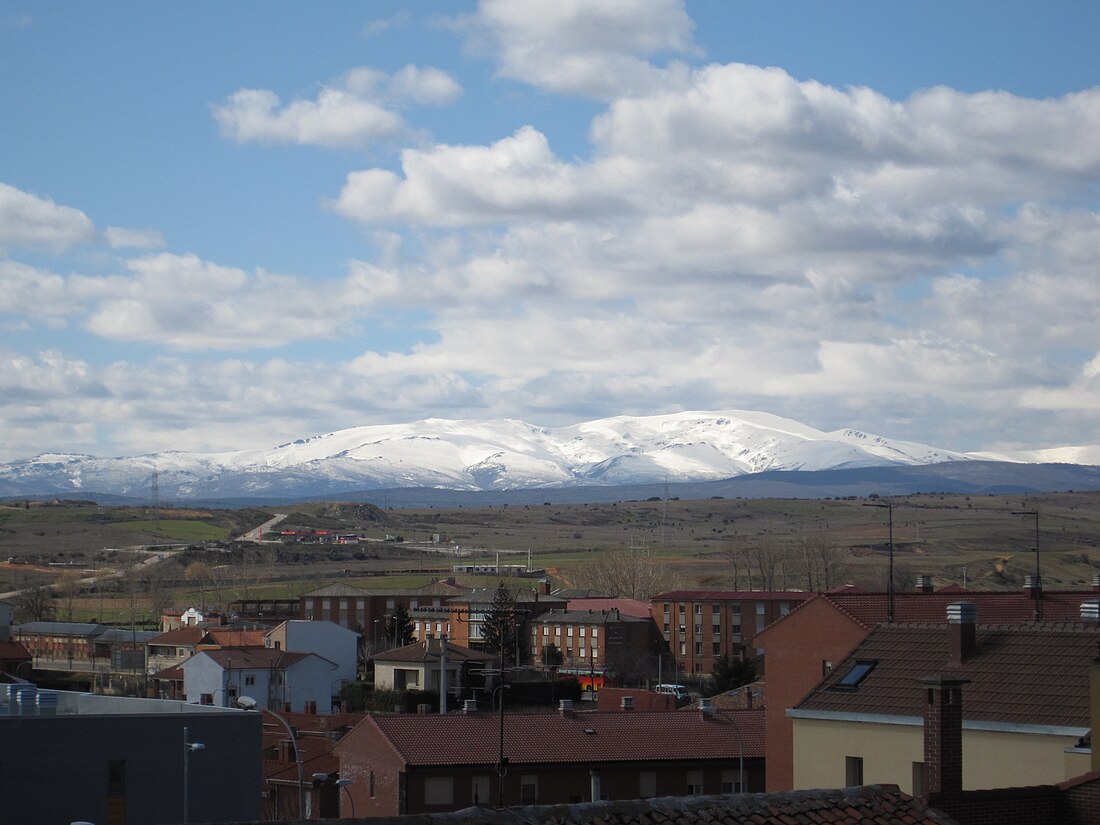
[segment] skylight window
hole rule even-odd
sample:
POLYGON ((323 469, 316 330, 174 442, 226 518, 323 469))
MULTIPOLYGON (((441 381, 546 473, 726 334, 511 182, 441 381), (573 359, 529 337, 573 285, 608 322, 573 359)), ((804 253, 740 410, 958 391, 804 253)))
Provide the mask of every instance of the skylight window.
POLYGON ((857 661, 844 675, 835 685, 835 687, 845 689, 855 689, 867 676, 875 666, 877 662, 869 661, 857 661))

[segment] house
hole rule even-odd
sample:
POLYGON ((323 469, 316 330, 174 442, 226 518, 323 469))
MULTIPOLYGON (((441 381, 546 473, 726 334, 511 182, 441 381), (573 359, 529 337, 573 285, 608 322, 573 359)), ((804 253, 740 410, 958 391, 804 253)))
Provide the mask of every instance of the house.
POLYGON ((763 721, 761 712, 719 712, 711 708, 693 712, 574 712, 570 701, 564 700, 558 713, 471 712, 448 714, 369 715, 334 747, 357 815, 370 817, 458 810, 476 805, 571 804, 603 799, 631 799, 756 790, 763 786, 763 721))
POLYGON ((372 658, 374 665, 374 684, 376 688, 398 691, 412 689, 438 692, 441 688, 441 676, 445 660, 449 692, 466 685, 466 675, 471 666, 483 667, 496 660, 491 655, 447 642, 441 639, 426 639, 406 646, 375 654, 372 658))
POLYGON ((813 596, 758 632, 755 644, 765 651, 768 689, 766 716, 767 738, 768 791, 777 791, 794 789, 793 766, 792 721, 786 714, 877 626, 887 621, 937 623, 945 621, 947 605, 962 598, 977 604, 983 624, 1020 624, 1034 622, 1037 611, 1051 621, 1077 621, 1082 601, 1096 597, 1092 591, 1043 591, 1030 583, 1021 591, 973 592, 951 587, 933 592, 926 577, 920 577, 917 591, 890 594, 849 588, 813 596))
POLYGON ((741 659, 754 659, 761 653, 754 636, 765 627, 788 613, 797 605, 812 598, 816 594, 799 591, 724 591, 678 590, 657 594, 651 598, 651 614, 664 642, 665 649, 671 656, 670 673, 678 676, 704 676, 713 673, 715 661, 724 655, 741 659))
MULTIPOLYGON (((435 608, 413 612, 412 617, 417 628, 417 639, 429 635, 439 635, 438 629, 442 628, 450 641, 460 646, 481 650, 484 646, 484 621, 490 610, 497 593, 498 587, 473 590, 448 599, 442 610, 435 608)), ((524 639, 530 634, 529 623, 535 621, 543 614, 553 609, 564 610, 567 604, 566 599, 547 594, 544 587, 532 589, 524 587, 508 586, 507 591, 514 604, 517 618, 517 630, 524 639)))
POLYGON ((148 668, 155 670, 161 670, 181 663, 201 650, 210 650, 225 647, 264 647, 264 632, 257 630, 198 626, 190 625, 180 627, 154 636, 146 641, 146 656, 148 668))
POLYGON ((130 670, 145 671, 145 644, 156 632, 116 628, 96 623, 60 622, 39 621, 17 625, 12 628, 12 638, 22 644, 34 658, 36 667, 42 668, 52 664, 55 669, 70 667, 74 664, 88 665, 95 669, 130 670))
POLYGON ((263 646, 272 649, 303 653, 313 653, 335 664, 337 668, 334 678, 344 681, 354 681, 358 668, 358 653, 359 633, 327 620, 295 620, 285 621, 263 634, 262 641, 263 646))
POLYGON ((1100 641, 1100 626, 1095 622, 979 626, 979 610, 975 602, 963 601, 948 605, 947 624, 895 624, 878 626, 804 698, 786 714, 793 720, 794 786, 804 788, 890 782, 915 795, 924 793, 924 723, 926 704, 948 684, 966 685, 966 703, 959 709, 957 699, 951 711, 960 713, 961 747, 966 749, 966 765, 960 777, 962 789, 998 788, 1060 782, 1090 771, 1090 759, 1077 745, 1090 729, 1090 665, 1100 641))
POLYGON ((3 768, 0 772, 0 817, 4 823, 62 823, 89 821, 102 825, 153 825, 157 823, 255 820, 260 816, 260 774, 261 721, 258 714, 168 701, 37 690, 33 685, 20 685, 20 714, 9 713, 16 705, 0 708, 0 735, 3 768), (185 743, 202 743, 203 750, 185 749, 185 743))
POLYGON ((184 692, 188 702, 232 708, 240 696, 250 697, 262 708, 303 713, 331 713, 333 691, 339 692, 340 680, 337 665, 317 655, 264 648, 223 648, 199 652, 178 666, 184 672, 184 692))
POLYGON ((604 685, 605 673, 618 675, 629 672, 635 682, 656 674, 655 660, 649 667, 657 640, 653 624, 648 616, 643 618, 622 614, 616 609, 596 611, 590 610, 564 610, 550 609, 530 621, 530 652, 536 668, 575 676, 585 689, 597 690, 604 685))

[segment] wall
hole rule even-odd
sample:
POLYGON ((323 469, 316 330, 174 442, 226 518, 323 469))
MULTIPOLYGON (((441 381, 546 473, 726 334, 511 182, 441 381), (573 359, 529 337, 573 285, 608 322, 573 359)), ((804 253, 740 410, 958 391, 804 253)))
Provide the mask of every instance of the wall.
MULTIPOLYGON (((923 762, 923 730, 921 724, 903 725, 799 719, 794 719, 794 788, 801 789, 845 786, 845 756, 863 757, 863 784, 897 784, 904 793, 913 793, 912 763, 923 762)), ((1029 786, 1064 781, 1064 749, 1074 743, 1078 737, 985 731, 963 728, 963 786, 968 790, 1029 786)))
POLYGON ((795 787, 791 721, 786 715, 786 710, 798 704, 823 676, 823 662, 828 661, 837 666, 867 634, 867 630, 823 599, 816 599, 800 607, 787 618, 768 628, 759 639, 765 650, 767 669, 767 700, 765 712, 765 731, 768 791, 789 791, 795 787))

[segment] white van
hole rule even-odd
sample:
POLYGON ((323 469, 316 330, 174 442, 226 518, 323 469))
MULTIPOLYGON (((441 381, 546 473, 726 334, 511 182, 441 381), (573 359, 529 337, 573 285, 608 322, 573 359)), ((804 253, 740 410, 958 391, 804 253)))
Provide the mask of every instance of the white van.
POLYGON ((685 686, 678 684, 658 684, 655 688, 655 692, 661 694, 673 695, 677 701, 685 702, 690 701, 690 694, 685 686))

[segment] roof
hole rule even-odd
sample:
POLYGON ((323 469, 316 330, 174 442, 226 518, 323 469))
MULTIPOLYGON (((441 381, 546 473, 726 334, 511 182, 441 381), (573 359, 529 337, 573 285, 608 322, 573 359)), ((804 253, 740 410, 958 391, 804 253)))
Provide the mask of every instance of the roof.
MULTIPOLYGON (((548 763, 730 759, 739 757, 738 732, 744 741, 744 757, 764 757, 764 717, 762 711, 717 712, 707 715, 673 711, 610 711, 576 712, 569 716, 558 713, 508 713, 504 714, 504 751, 512 765, 548 763)), ((500 716, 494 712, 440 714, 403 714, 368 717, 361 725, 375 725, 408 765, 494 765, 499 757, 500 716)))
POLYGON ((446 825, 453 823, 477 823, 481 825, 636 825, 695 825, 699 823, 721 823, 725 825, 745 825, 763 823, 782 823, 788 825, 955 825, 955 820, 900 791, 896 785, 873 785, 833 790, 810 790, 784 793, 670 797, 639 800, 602 801, 567 805, 514 807, 501 809, 471 808, 456 812, 372 818, 373 825, 446 825))
POLYGON ((156 631, 142 631, 113 627, 109 627, 95 636, 96 643, 101 642, 121 644, 137 643, 143 645, 148 644, 150 640, 161 634, 156 631))
MULTIPOLYGON (((225 647, 217 649, 206 650, 196 655, 204 655, 209 657, 224 669, 230 670, 275 669, 286 669, 306 658, 316 654, 292 652, 274 649, 246 647, 225 647)), ((196 659, 194 657, 181 665, 185 667, 196 659)))
POLYGON ((690 590, 674 590, 657 594, 651 597, 651 602, 664 601, 803 601, 813 598, 817 593, 806 591, 718 591, 690 590))
POLYGON ((12 626, 12 634, 94 637, 104 632, 108 627, 97 623, 35 621, 12 626))
POLYGON ((562 598, 571 599, 609 599, 614 598, 612 595, 598 590, 581 588, 560 588, 552 591, 552 595, 562 598))
POLYGON ((7 641, 0 641, 0 661, 16 661, 31 660, 32 656, 23 645, 17 642, 7 641))
POLYGON ((155 636, 146 643, 150 645, 173 646, 181 646, 196 645, 207 634, 207 629, 193 626, 187 626, 168 631, 155 636))
POLYGON ((710 700, 713 706, 719 709, 743 709, 749 707, 749 693, 752 697, 752 707, 757 708, 766 707, 766 686, 764 681, 758 680, 746 685, 713 696, 710 700))
POLYGON ((1100 640, 1100 628, 1094 625, 1038 624, 976 628, 977 651, 957 670, 948 670, 949 641, 947 624, 878 625, 796 708, 800 710, 921 717, 924 709, 923 692, 917 682, 924 677, 943 672, 970 680, 963 688, 963 720, 1010 724, 1089 728, 1089 670, 1100 640), (871 662, 875 664, 853 690, 837 686, 856 662, 871 662))
POLYGON ((366 589, 340 583, 334 583, 303 594, 302 598, 321 597, 356 597, 379 596, 419 596, 430 595, 451 596, 467 592, 471 589, 456 583, 443 580, 438 580, 416 587, 392 588, 374 588, 366 589))
MULTIPOLYGON (((531 589, 510 587, 506 586, 510 598, 517 603, 540 603, 564 606, 568 603, 567 599, 554 595, 547 595, 531 589)), ((472 590, 448 599, 449 604, 491 604, 496 594, 498 587, 472 590)))
POLYGON ((594 624, 604 624, 618 622, 628 623, 651 622, 652 618, 648 612, 644 617, 633 616, 621 613, 616 614, 613 609, 593 610, 553 609, 536 617, 533 621, 540 623, 594 624))
MULTIPOLYGON (((374 654, 370 659, 375 662, 438 662, 440 658, 440 645, 438 639, 426 639, 421 641, 395 649, 374 654)), ((480 662, 493 660, 495 657, 487 653, 447 642, 447 655, 449 660, 456 663, 468 661, 475 661, 480 662)))
POLYGON ((364 597, 372 594, 367 590, 345 584, 335 583, 302 594, 301 598, 341 596, 364 597))
POLYGON ((214 629, 209 629, 206 634, 208 638, 204 639, 204 643, 213 643, 221 646, 248 647, 254 646, 263 647, 266 630, 214 629))
MULTIPOLYGON (((896 593, 894 597, 894 620, 899 623, 916 622, 940 623, 946 620, 946 606, 963 598, 976 604, 980 621, 984 624, 1016 624, 1034 621, 1035 601, 1029 593, 1021 590, 992 592, 962 591, 953 589, 928 593, 910 592, 896 593)), ((820 595, 869 629, 887 620, 888 594, 846 591, 820 595)), ((1089 591, 1044 591, 1042 598, 1043 619, 1047 621, 1079 621, 1082 602, 1100 598, 1100 594, 1089 591)))
POLYGON ((622 598, 609 598, 587 597, 585 598, 570 598, 566 610, 573 611, 591 610, 595 611, 610 610, 618 610, 622 616, 631 616, 637 618, 652 619, 652 614, 650 602, 641 600, 622 598))

